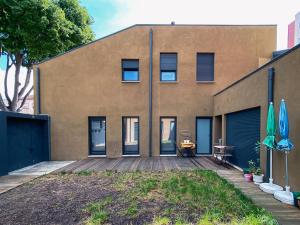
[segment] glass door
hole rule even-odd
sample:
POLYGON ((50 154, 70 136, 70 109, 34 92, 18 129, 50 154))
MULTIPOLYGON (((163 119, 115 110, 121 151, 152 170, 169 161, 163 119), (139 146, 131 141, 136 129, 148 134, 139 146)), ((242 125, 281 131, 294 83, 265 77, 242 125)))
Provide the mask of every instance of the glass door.
POLYGON ((104 117, 89 117, 89 151, 90 155, 106 155, 106 118, 104 117))
POLYGON ((123 117, 122 125, 122 129, 123 149, 123 155, 138 155, 139 153, 139 118, 137 117, 123 117))
POLYGON ((163 155, 171 155, 176 154, 176 117, 161 117, 160 122, 160 154, 163 155))

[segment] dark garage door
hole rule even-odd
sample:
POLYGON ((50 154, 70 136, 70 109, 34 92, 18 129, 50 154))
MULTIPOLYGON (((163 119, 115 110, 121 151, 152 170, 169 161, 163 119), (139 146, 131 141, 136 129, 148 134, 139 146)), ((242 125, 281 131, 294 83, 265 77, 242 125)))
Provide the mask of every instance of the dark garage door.
POLYGON ((50 154, 49 121, 49 117, 45 115, 37 116, 16 113, 4 112, 0 112, 0 124, 2 128, 0 135, 0 176, 6 174, 11 171, 19 169, 42 161, 46 161, 50 159, 50 154))
POLYGON ((233 156, 228 160, 233 164, 241 168, 248 168, 248 160, 252 160, 256 163, 259 158, 259 153, 255 149, 255 143, 260 140, 260 108, 255 108, 228 114, 226 116, 226 144, 234 147, 233 156))

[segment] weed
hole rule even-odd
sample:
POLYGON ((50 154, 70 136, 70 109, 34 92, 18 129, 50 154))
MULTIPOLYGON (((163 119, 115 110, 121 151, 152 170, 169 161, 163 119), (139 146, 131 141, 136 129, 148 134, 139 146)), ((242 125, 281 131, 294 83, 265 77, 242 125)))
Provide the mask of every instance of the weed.
POLYGON ((150 178, 140 184, 140 191, 145 195, 147 195, 149 192, 157 187, 157 180, 152 178, 150 178))
POLYGON ((138 215, 138 211, 137 204, 136 202, 132 202, 127 209, 126 214, 128 216, 132 218, 134 218, 138 215))
POLYGON ((171 220, 169 218, 165 217, 155 217, 151 225, 167 225, 171 224, 171 220))
POLYGON ((90 176, 92 173, 92 171, 88 171, 84 170, 84 171, 77 172, 76 175, 81 176, 90 176))
POLYGON ((89 213, 91 216, 87 219, 86 224, 87 225, 96 225, 104 223, 108 218, 109 215, 105 209, 106 206, 112 203, 112 198, 113 197, 109 196, 99 201, 101 202, 96 202, 88 204, 84 211, 89 213))

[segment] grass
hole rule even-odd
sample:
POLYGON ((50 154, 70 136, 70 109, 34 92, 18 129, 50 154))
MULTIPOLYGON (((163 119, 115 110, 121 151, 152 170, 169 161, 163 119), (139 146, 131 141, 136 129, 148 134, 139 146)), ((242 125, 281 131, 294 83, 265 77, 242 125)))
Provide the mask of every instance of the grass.
POLYGON ((112 203, 112 199, 104 199, 99 202, 93 203, 87 206, 86 211, 90 213, 90 217, 85 224, 101 224, 108 221, 109 215, 119 217, 123 217, 134 223, 152 215, 149 221, 142 224, 161 225, 169 224, 184 225, 190 224, 207 225, 231 224, 238 225, 257 225, 262 224, 269 225, 273 225, 277 224, 276 220, 265 210, 254 205, 252 201, 246 197, 230 183, 218 176, 215 172, 203 170, 195 170, 191 171, 148 172, 107 173, 101 175, 112 179, 112 189, 118 193, 117 197, 112 203))
POLYGON ((92 171, 88 171, 85 170, 75 173, 79 176, 90 176, 92 173, 92 171))
POLYGON ((103 224, 108 219, 109 215, 107 211, 106 212, 105 207, 107 207, 107 205, 111 204, 112 200, 112 197, 108 196, 99 202, 90 203, 84 210, 86 212, 90 214, 90 216, 85 222, 86 225, 94 225, 103 224))

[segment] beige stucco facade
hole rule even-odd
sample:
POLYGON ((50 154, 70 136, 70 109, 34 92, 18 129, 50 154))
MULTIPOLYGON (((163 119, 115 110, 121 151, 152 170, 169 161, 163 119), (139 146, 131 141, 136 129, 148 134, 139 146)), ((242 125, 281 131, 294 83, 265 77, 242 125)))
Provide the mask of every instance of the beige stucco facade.
MULTIPOLYGON (((150 57, 149 36, 150 29, 153 29, 153 83, 152 100, 153 104, 152 137, 152 155, 157 157, 160 153, 160 116, 177 116, 177 134, 182 130, 189 130, 195 140, 195 117, 200 116, 213 116, 218 109, 213 107, 220 98, 213 98, 214 94, 258 67, 263 62, 271 58, 272 53, 276 47, 276 26, 271 25, 261 26, 237 26, 165 25, 137 25, 120 32, 36 65, 40 70, 40 100, 41 113, 51 115, 51 144, 53 160, 76 160, 85 158, 89 156, 88 116, 106 116, 106 147, 107 157, 122 157, 122 116, 138 116, 140 125, 140 155, 147 157, 149 153, 149 80, 150 57), (214 82, 196 82, 196 54, 202 52, 211 52, 215 54, 214 75, 214 82), (160 81, 160 53, 177 53, 177 81, 164 83, 160 81), (139 59, 139 82, 122 82, 121 73, 121 59, 139 59)), ((242 100, 239 104, 234 102, 232 107, 241 108, 245 104, 242 100)), ((246 107, 259 104, 253 100, 253 104, 247 103, 246 107)), ((261 92, 266 91, 262 87, 261 92)), ((231 101, 225 97, 225 101, 231 101)), ((258 85, 263 85, 261 81, 258 85)))
MULTIPOLYGON (((278 118, 280 101, 282 98, 286 100, 289 115, 290 131, 290 138, 293 142, 296 149, 289 154, 289 162, 288 166, 290 179, 290 184, 293 190, 299 190, 300 186, 300 175, 299 177, 300 166, 299 162, 300 158, 300 150, 299 152, 300 141, 298 137, 300 132, 300 75, 300 50, 299 46, 286 55, 273 62, 267 64, 249 76, 214 97, 214 115, 217 116, 221 115, 224 119, 223 126, 223 139, 226 140, 226 129, 224 129, 226 121, 226 114, 255 107, 260 107, 261 111, 261 117, 260 136, 262 141, 266 134, 266 123, 268 104, 268 69, 273 67, 275 69, 274 90, 274 105, 276 112, 276 118, 278 118)), ((273 173, 274 181, 284 187, 284 154, 280 152, 274 152, 274 166, 273 173)), ((260 153, 261 159, 261 165, 265 173, 266 171, 266 152, 263 148, 260 153)), ((213 137, 219 137, 216 132, 213 137)), ((281 140, 279 136, 277 140, 281 140)))

